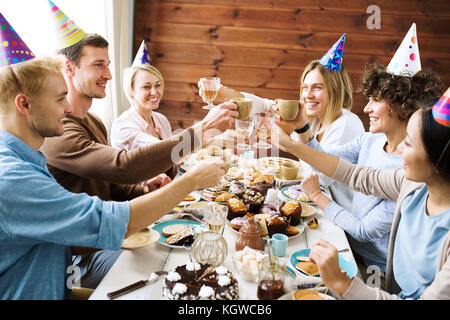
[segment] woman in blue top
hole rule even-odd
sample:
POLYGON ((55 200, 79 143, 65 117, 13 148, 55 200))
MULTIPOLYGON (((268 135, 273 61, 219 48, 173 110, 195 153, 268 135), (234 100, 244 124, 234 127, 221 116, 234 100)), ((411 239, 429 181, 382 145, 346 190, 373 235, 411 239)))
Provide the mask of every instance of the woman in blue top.
MULTIPOLYGON (((321 279, 326 285, 347 299, 397 299, 402 298, 419 299, 450 299, 450 131, 450 127, 439 124, 433 116, 431 108, 421 108, 412 115, 408 123, 406 139, 399 145, 404 167, 391 170, 382 170, 365 166, 355 165, 349 162, 318 151, 290 139, 288 135, 280 130, 278 143, 285 151, 293 153, 303 160, 313 164, 316 169, 337 180, 348 184, 353 189, 368 194, 373 194, 396 201, 396 205, 389 246, 386 276, 387 283, 385 291, 368 286, 357 277, 350 279, 339 271, 337 249, 325 240, 320 240, 312 246, 310 257, 318 266, 321 279)), ((450 103, 450 87, 444 99, 439 100, 450 103)))
MULTIPOLYGON (((426 70, 420 71, 412 77, 406 77, 393 75, 387 72, 385 67, 375 65, 365 73, 362 79, 361 90, 370 100, 363 111, 370 117, 370 131, 343 145, 324 150, 328 153, 353 163, 383 169, 392 169, 402 167, 402 162, 398 146, 405 137, 408 120, 417 108, 419 103, 431 106, 442 94, 442 83, 436 74, 426 70)), ((355 192, 352 201, 352 210, 347 210, 335 202, 325 197, 317 197, 320 193, 319 179, 316 173, 303 180, 302 186, 307 195, 316 203, 333 222, 345 230, 349 237, 349 241, 353 251, 359 262, 360 272, 364 279, 372 274, 370 268, 366 273, 367 267, 377 268, 385 274, 389 239, 395 206, 395 202, 378 197, 355 192)), ((299 136, 300 140, 316 150, 324 151, 320 144, 313 137, 309 130, 299 136)), ((304 127, 308 121, 302 117, 303 113, 299 111, 299 117, 292 122, 280 121, 284 127, 291 126, 291 130, 304 127)))

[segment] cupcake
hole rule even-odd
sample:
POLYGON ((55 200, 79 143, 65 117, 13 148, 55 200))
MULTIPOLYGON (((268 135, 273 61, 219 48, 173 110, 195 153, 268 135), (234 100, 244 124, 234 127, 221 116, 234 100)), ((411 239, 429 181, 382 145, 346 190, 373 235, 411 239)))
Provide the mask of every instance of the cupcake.
POLYGON ((261 192, 258 191, 253 189, 249 189, 247 190, 246 190, 243 196, 244 203, 248 205, 248 212, 253 213, 259 213, 260 210, 265 199, 261 192))
POLYGON ((283 202, 280 207, 280 211, 281 215, 287 218, 290 222, 289 224, 293 226, 297 225, 301 222, 300 221, 302 210, 302 208, 300 204, 295 202, 289 201, 287 202, 283 202))
POLYGON ((253 186, 252 184, 252 189, 254 189, 258 191, 265 197, 267 194, 268 189, 273 188, 274 184, 274 182, 268 182, 264 180, 264 181, 256 183, 253 186))

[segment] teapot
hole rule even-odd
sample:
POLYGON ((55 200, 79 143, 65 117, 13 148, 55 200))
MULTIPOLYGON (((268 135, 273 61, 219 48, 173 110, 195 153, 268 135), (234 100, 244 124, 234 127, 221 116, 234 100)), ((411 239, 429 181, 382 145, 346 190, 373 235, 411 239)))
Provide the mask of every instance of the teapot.
POLYGON ((255 218, 250 218, 247 223, 242 226, 240 230, 240 235, 239 239, 235 242, 235 250, 238 251, 243 249, 247 246, 253 249, 258 250, 264 251, 264 247, 265 243, 261 235, 262 231, 258 223, 255 218))

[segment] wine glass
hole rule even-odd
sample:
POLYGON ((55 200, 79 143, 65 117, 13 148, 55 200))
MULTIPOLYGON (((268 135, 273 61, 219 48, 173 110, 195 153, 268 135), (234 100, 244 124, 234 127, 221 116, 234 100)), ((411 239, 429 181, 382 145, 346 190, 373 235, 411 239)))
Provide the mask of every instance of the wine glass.
POLYGON ((220 83, 220 78, 214 77, 205 77, 200 79, 200 84, 203 89, 203 93, 205 98, 209 105, 203 106, 203 109, 212 109, 214 106, 212 102, 213 102, 217 95, 220 83))
POLYGON ((254 128, 256 129, 256 134, 258 138, 258 142, 254 143, 254 147, 260 149, 269 149, 273 146, 265 141, 270 137, 271 128, 275 123, 274 117, 273 113, 269 112, 262 112, 260 113, 256 113, 253 117, 254 128))
MULTIPOLYGON (((254 128, 254 124, 252 121, 238 120, 237 118, 235 125, 235 130, 239 135, 245 137, 243 138, 248 138, 251 134, 254 128)), ((251 149, 250 145, 249 145, 245 143, 238 143, 236 146, 237 150, 239 150, 246 151, 251 149)))

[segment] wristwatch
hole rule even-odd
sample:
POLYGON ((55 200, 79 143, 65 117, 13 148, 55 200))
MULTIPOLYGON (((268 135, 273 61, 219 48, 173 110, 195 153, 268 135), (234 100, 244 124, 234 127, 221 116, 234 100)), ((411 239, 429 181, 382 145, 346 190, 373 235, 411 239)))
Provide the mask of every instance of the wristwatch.
POLYGON ((310 127, 309 121, 305 126, 299 129, 295 129, 294 131, 298 134, 300 134, 304 133, 311 128, 310 127))

